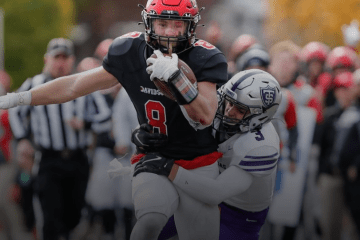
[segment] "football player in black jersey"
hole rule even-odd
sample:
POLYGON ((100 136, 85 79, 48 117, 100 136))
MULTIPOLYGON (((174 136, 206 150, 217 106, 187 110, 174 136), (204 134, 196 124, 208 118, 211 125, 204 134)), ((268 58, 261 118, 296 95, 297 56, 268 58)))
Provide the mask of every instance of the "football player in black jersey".
MULTIPOLYGON (((221 155, 217 150, 217 144, 211 133, 211 125, 217 109, 216 84, 223 85, 227 80, 227 65, 225 57, 220 50, 207 42, 195 38, 195 30, 200 18, 199 9, 195 0, 149 0, 141 13, 145 26, 145 33, 135 32, 123 35, 114 40, 103 62, 103 66, 92 70, 54 80, 28 92, 12 93, 0 98, 0 108, 5 109, 19 105, 41 105, 66 102, 97 90, 109 88, 120 82, 127 92, 136 109, 140 124, 145 123, 152 125, 154 131, 167 135, 168 141, 166 147, 157 149, 159 160, 163 156, 177 160, 177 164, 196 173, 213 178, 218 176, 217 160, 221 155), (176 101, 167 98, 158 90, 153 82, 154 77, 168 83, 176 97, 176 101), (198 79, 196 88, 178 68, 178 57, 188 64, 198 79), (158 55, 156 59, 149 57, 154 53, 158 55)), ((169 217, 174 214, 180 239, 219 239, 219 212, 216 206, 211 206, 193 199, 176 187, 165 177, 150 173, 141 173, 132 179, 134 205, 137 222, 133 230, 131 239, 156 239, 169 217)), ((132 157, 132 166, 145 155, 141 154, 132 157)))

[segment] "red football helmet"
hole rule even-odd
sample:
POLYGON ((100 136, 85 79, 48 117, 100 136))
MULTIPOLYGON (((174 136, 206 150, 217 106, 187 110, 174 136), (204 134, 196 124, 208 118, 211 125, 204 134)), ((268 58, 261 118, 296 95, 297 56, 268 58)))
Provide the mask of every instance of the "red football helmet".
POLYGON ((305 45, 301 51, 300 56, 300 60, 303 62, 308 63, 312 60, 316 59, 324 63, 330 51, 330 48, 326 45, 324 43, 313 41, 315 42, 311 42, 305 45))
POLYGON ((146 40, 148 44, 154 49, 158 49, 164 53, 168 53, 170 48, 172 48, 172 53, 179 53, 187 49, 192 46, 195 41, 195 30, 197 25, 201 18, 199 12, 196 0, 148 0, 146 6, 142 12, 142 18, 145 25, 146 40), (172 37, 160 36, 155 33, 153 27, 153 19, 177 20, 181 20, 187 22, 187 29, 184 36, 172 37), (160 45, 160 41, 163 42, 167 42, 167 46, 160 45))
POLYGON ((329 54, 326 61, 326 65, 332 70, 333 70, 338 67, 341 67, 354 68, 357 56, 355 52, 347 47, 341 46, 333 49, 329 54))

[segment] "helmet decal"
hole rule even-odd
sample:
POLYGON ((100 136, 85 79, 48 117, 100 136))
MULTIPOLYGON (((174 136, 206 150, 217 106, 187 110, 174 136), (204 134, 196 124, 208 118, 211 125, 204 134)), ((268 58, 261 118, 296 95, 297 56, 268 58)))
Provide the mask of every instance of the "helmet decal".
POLYGON ((255 71, 251 71, 247 73, 238 79, 234 84, 231 89, 233 91, 235 91, 240 84, 245 80, 250 77, 254 75, 263 73, 263 71, 261 70, 256 71, 255 69, 255 71))
POLYGON ((276 97, 276 90, 275 88, 271 88, 268 84, 268 86, 264 88, 260 88, 261 94, 261 98, 263 103, 266 107, 270 107, 275 101, 276 97))

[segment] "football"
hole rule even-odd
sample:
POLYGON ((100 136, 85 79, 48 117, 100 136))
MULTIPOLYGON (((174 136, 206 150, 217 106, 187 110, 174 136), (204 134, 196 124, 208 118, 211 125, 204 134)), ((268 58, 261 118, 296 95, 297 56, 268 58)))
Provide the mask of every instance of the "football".
MULTIPOLYGON (((176 99, 174 95, 173 95, 168 83, 164 81, 158 80, 160 79, 155 78, 153 81, 158 90, 171 100, 176 101, 176 99)), ((196 88, 197 88, 197 81, 194 73, 190 67, 183 61, 180 58, 178 61, 178 67, 185 75, 196 88)), ((149 57, 156 58, 157 58, 156 54, 153 54, 149 57)))

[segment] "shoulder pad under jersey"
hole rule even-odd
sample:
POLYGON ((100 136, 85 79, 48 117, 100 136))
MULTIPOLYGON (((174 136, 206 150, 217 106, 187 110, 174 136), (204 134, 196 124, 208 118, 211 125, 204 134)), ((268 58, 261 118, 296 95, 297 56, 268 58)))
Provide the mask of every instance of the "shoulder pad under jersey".
POLYGON ((123 35, 115 39, 111 45, 110 45, 108 53, 105 57, 103 61, 103 65, 105 69, 111 73, 115 70, 119 71, 120 70, 125 69, 128 71, 135 71, 143 66, 139 62, 139 57, 142 56, 139 52, 139 49, 142 44, 145 44, 144 34, 140 32, 132 32, 123 35))
POLYGON ((227 62, 225 57, 223 53, 217 48, 213 45, 203 40, 198 40, 193 46, 193 47, 186 51, 184 55, 179 55, 180 57, 184 56, 184 60, 189 66, 193 71, 196 77, 198 82, 207 81, 222 84, 227 81, 227 62))
POLYGON ((235 142, 233 147, 234 151, 234 157, 233 157, 230 165, 235 165, 250 173, 255 176, 262 176, 270 174, 276 169, 277 163, 280 156, 280 141, 277 133, 275 129, 271 123, 267 123, 260 131, 256 132, 249 132, 244 134, 235 142))

